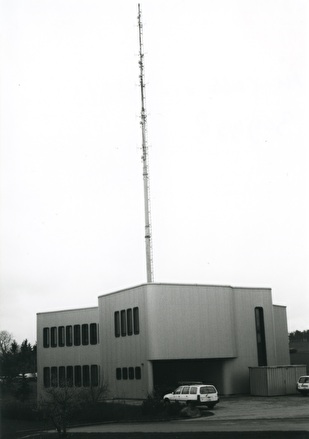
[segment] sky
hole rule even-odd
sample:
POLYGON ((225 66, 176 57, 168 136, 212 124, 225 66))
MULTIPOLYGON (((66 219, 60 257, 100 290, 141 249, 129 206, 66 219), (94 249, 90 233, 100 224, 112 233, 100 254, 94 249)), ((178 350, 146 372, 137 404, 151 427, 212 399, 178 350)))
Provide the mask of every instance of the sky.
MULTIPOLYGON (((141 0, 144 42, 147 121, 154 272, 154 282, 186 283, 271 288, 274 304, 287 306, 288 331, 309 329, 309 252, 308 101, 309 8, 307 0, 141 0)), ((98 296, 146 282, 146 272, 138 51, 137 3, 130 0, 0 0, 0 7, 0 288, 0 330, 8 330, 20 344, 26 338, 33 344, 36 340, 36 313, 65 309, 96 306, 98 296)))

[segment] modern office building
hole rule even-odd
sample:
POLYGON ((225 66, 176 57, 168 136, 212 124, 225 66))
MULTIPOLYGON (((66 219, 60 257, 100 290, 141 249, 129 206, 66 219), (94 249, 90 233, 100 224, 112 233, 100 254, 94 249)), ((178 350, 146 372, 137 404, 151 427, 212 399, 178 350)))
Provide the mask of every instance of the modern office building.
POLYGON ((286 311, 285 307, 273 305, 271 290, 264 288, 244 288, 224 286, 149 283, 98 297, 98 307, 42 313, 37 314, 38 364, 38 388, 39 396, 50 386, 70 386, 83 387, 107 385, 110 398, 145 398, 156 388, 174 387, 180 381, 194 380, 215 384, 221 394, 249 393, 249 367, 284 365, 290 365, 286 311))

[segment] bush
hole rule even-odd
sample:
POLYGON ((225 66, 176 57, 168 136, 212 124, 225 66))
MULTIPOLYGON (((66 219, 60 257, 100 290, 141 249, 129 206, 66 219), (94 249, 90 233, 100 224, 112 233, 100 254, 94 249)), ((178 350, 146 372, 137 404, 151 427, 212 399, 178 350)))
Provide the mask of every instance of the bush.
POLYGON ((23 402, 15 400, 7 401, 2 402, 1 407, 1 416, 6 419, 25 420, 36 420, 38 415, 35 404, 27 402, 23 402))

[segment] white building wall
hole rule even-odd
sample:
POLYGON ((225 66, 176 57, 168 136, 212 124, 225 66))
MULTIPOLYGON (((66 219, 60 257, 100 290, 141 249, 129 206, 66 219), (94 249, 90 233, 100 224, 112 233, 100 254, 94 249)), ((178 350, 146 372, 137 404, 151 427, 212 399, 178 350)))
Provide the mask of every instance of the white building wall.
POLYGON ((273 305, 274 327, 275 334, 274 335, 276 346, 276 365, 290 365, 289 343, 287 322, 286 307, 284 306, 273 305))
POLYGON ((98 307, 93 308, 89 308, 61 311, 41 313, 37 314, 37 363, 38 379, 37 383, 38 391, 38 396, 41 397, 44 389, 43 382, 43 371, 44 367, 52 367, 84 365, 96 365, 100 366, 99 359, 99 346, 100 340, 98 335, 98 344, 94 345, 67 346, 59 347, 57 342, 57 347, 53 347, 43 348, 43 328, 47 328, 71 325, 98 323, 98 307))
POLYGON ((149 350, 148 354, 150 360, 171 359, 218 358, 228 358, 237 356, 235 337, 235 328, 233 304, 233 289, 229 287, 223 287, 192 285, 158 284, 148 284, 147 289, 147 321, 149 338, 148 345, 149 350))
POLYGON ((100 338, 101 342, 100 349, 100 357, 104 375, 104 378, 109 390, 109 396, 119 398, 142 398, 148 395, 148 366, 147 362, 148 354, 148 337, 146 320, 145 303, 146 298, 145 293, 147 286, 142 286, 128 289, 99 297, 99 308, 100 338), (135 308, 136 306, 139 310, 139 334, 135 334, 117 337, 115 337, 114 312, 135 308), (116 380, 116 368, 130 368, 141 367, 141 379, 116 380))

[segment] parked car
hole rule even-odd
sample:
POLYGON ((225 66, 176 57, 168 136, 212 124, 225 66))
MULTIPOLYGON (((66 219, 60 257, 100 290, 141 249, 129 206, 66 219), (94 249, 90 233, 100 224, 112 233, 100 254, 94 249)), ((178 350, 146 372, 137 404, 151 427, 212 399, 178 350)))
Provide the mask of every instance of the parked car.
POLYGON ((302 376, 298 379, 297 383, 296 388, 298 392, 304 395, 309 394, 309 377, 308 375, 306 376, 302 376))
POLYGON ((176 390, 171 393, 164 395, 163 399, 165 403, 176 402, 184 404, 188 404, 205 405, 209 408, 213 408, 219 401, 218 393, 216 388, 212 385, 208 384, 189 384, 185 385, 179 386, 176 390))

